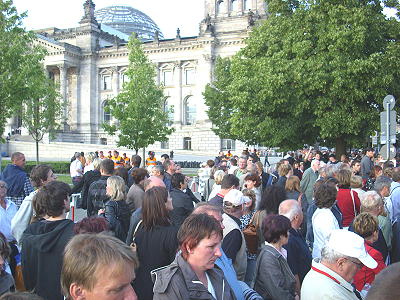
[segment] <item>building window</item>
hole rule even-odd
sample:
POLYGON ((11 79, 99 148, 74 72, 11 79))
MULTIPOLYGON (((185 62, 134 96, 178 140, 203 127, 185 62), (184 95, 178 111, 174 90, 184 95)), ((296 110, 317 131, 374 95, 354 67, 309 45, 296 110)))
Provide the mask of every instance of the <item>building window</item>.
POLYGON ((169 142, 167 141, 162 141, 160 147, 162 149, 169 149, 169 142))
POLYGON ((193 96, 190 96, 186 98, 184 103, 185 125, 194 125, 196 121, 196 105, 195 100, 193 96))
POLYGON ((235 140, 229 139, 221 139, 221 150, 235 150, 235 140))
POLYGON ((161 81, 164 86, 172 86, 173 84, 173 75, 172 70, 163 70, 162 72, 162 76, 161 81))
POLYGON ((165 111, 168 115, 168 126, 172 125, 174 121, 174 106, 170 104, 170 100, 169 97, 167 97, 164 102, 164 113, 165 111))
POLYGON ((195 82, 195 70, 192 68, 188 68, 190 69, 185 69, 184 73, 185 79, 184 78, 185 85, 193 85, 195 82))
POLYGON ((185 144, 183 146, 184 150, 192 150, 191 137, 184 137, 183 143, 185 144))
POLYGON ((103 75, 102 78, 102 90, 111 90, 111 76, 109 75, 103 75))
POLYGON ((244 11, 249 10, 247 9, 252 9, 251 1, 253 0, 243 0, 243 7, 244 11))
POLYGON ((120 87, 122 88, 124 84, 125 83, 129 82, 129 80, 128 76, 124 73, 120 73, 120 81, 119 79, 120 87))
POLYGON ((100 138, 100 144, 103 145, 107 145, 107 138, 100 138))
POLYGON ((223 12, 223 2, 225 1, 221 0, 217 0, 216 3, 216 11, 217 15, 220 14, 224 13, 223 12))
POLYGON ((237 12, 238 10, 238 0, 231 0, 230 7, 230 11, 233 12, 237 12))
POLYGON ((111 119, 111 113, 107 111, 106 112, 107 101, 104 101, 102 106, 103 116, 103 122, 106 123, 110 123, 111 119))

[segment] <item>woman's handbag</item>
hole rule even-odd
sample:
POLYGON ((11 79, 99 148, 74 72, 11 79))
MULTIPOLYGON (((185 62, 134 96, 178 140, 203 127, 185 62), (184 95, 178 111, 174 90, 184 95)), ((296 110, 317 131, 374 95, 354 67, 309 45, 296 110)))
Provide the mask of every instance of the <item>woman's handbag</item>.
POLYGON ((250 254, 257 254, 258 252, 258 246, 259 242, 257 233, 258 223, 258 213, 260 212, 256 212, 253 216, 248 225, 242 230, 245 239, 247 248, 247 252, 250 254), (257 220, 253 224, 254 219, 257 220))

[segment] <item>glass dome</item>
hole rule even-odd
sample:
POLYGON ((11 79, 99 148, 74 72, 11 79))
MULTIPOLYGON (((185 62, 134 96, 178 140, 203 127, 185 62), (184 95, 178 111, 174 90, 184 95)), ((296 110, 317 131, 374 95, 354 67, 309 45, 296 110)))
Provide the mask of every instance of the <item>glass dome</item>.
POLYGON ((134 31, 142 41, 155 40, 156 31, 158 31, 158 35, 160 39, 164 38, 159 28, 153 20, 148 16, 142 12, 138 10, 128 6, 110 6, 98 10, 94 13, 97 20, 100 24, 104 24, 122 32, 130 36, 134 31))

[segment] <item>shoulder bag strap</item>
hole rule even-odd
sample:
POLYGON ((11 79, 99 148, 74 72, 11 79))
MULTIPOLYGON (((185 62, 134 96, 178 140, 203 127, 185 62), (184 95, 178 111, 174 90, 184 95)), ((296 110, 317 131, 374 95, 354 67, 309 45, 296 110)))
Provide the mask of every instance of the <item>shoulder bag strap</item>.
POLYGON ((352 199, 354 212, 354 216, 357 216, 356 208, 355 204, 354 195, 353 193, 355 192, 351 189, 350 190, 351 197, 352 199))

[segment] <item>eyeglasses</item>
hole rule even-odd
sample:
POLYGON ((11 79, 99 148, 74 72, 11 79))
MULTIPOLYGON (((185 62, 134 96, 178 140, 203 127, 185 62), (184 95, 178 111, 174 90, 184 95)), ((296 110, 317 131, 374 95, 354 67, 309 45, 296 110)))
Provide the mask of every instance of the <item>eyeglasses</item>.
POLYGON ((357 266, 358 269, 361 269, 364 265, 363 264, 352 260, 353 259, 345 258, 357 266))

